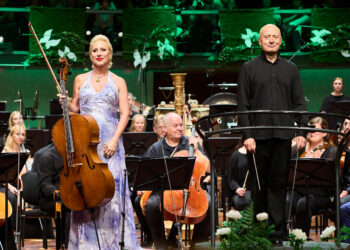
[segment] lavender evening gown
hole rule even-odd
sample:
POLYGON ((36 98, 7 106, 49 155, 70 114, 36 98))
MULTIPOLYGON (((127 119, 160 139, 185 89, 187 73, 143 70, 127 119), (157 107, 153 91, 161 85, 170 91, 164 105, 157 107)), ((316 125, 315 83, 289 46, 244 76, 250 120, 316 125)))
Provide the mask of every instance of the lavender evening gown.
MULTIPOLYGON (((124 244, 127 249, 141 249, 138 245, 135 227, 132 204, 130 198, 128 186, 126 182, 126 190, 123 189, 124 182, 125 154, 122 139, 119 140, 116 153, 109 159, 103 157, 103 145, 107 143, 114 134, 118 123, 116 116, 118 104, 118 91, 112 79, 111 73, 108 74, 108 79, 106 85, 100 92, 96 92, 90 83, 91 71, 86 81, 82 86, 79 93, 80 110, 81 114, 89 114, 97 121, 99 128, 100 136, 100 143, 97 148, 99 156, 104 162, 108 163, 109 169, 114 176, 116 188, 113 199, 107 205, 95 209, 96 224, 101 248, 105 250, 120 249, 121 234, 122 228, 122 201, 123 193, 125 192, 126 206, 124 244)), ((72 212, 68 249, 72 249, 94 250, 98 249, 98 245, 92 217, 88 210, 76 211, 72 212)))

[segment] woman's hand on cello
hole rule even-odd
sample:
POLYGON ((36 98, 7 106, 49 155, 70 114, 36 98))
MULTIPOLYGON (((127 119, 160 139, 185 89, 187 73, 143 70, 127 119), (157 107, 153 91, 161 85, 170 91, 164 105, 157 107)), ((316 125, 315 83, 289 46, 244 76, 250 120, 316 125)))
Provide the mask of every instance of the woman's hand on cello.
POLYGON ((73 99, 68 96, 68 92, 66 89, 66 95, 63 95, 59 93, 57 95, 58 99, 59 97, 59 102, 62 107, 63 103, 63 101, 66 97, 67 99, 67 101, 68 107, 71 101, 73 99))
POLYGON ((109 141, 104 147, 104 151, 103 152, 106 158, 109 158, 113 156, 117 149, 117 141, 113 140, 109 141))

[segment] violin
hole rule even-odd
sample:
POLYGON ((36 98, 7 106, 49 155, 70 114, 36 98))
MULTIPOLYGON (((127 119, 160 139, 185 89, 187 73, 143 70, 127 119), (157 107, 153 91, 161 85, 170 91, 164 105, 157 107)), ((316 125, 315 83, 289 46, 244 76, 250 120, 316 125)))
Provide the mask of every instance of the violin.
MULTIPOLYGON (((186 150, 180 151, 174 154, 174 157, 181 157, 196 156, 195 164, 190 182, 189 189, 187 190, 164 191, 163 197, 164 205, 164 220, 170 220, 176 223, 176 217, 181 223, 192 224, 198 224, 205 218, 208 208, 208 202, 205 191, 201 187, 201 182, 205 175, 206 170, 209 165, 209 160, 201 154, 194 154, 193 145, 190 145, 190 150, 186 150)), ((146 202, 152 191, 146 191, 141 198, 140 204, 144 214, 146 202)), ((193 126, 192 130, 192 134, 194 137, 195 129, 193 126)))
MULTIPOLYGON (((318 146, 311 150, 311 152, 317 152, 315 151, 320 150, 328 148, 330 146, 327 144, 319 144, 318 146)), ((301 154, 300 154, 299 158, 305 158, 305 157, 308 152, 305 151, 301 154)))
MULTIPOLYGON (((90 115, 69 114, 68 107, 67 98, 65 98, 62 105, 63 111, 63 118, 58 121, 54 126, 52 130, 52 135, 55 146, 62 157, 64 166, 60 176, 60 195, 65 206, 72 210, 78 211, 99 206, 107 203, 113 198, 115 187, 114 177, 109 170, 107 164, 101 161, 97 153, 97 146, 99 142, 99 128, 97 123, 90 115)), ((61 67, 60 74, 60 86, 62 93, 66 93, 65 84, 67 80, 68 64, 66 58, 60 58, 60 63, 61 67)))
POLYGON ((345 162, 346 152, 347 151, 343 151, 340 159, 341 174, 342 175, 345 162))
MULTIPOLYGON (((5 213, 5 208, 6 202, 5 204, 6 199, 5 198, 5 193, 0 192, 0 227, 4 225, 5 223, 6 216, 5 213)), ((10 201, 7 201, 8 203, 8 213, 7 217, 10 217, 12 214, 12 207, 10 201)))

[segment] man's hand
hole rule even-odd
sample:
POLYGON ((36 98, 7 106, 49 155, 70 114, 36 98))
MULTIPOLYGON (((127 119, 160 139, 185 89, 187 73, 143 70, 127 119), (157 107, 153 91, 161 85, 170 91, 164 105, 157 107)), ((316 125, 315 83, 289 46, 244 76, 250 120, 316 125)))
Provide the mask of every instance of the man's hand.
POLYGON ((343 190, 340 194, 340 198, 343 198, 349 194, 346 190, 343 190))
POLYGON ((296 141, 297 151, 298 151, 304 147, 305 147, 306 141, 304 137, 302 136, 298 136, 296 137, 296 141))
POLYGON ((237 194, 242 197, 244 196, 246 192, 246 188, 237 188, 236 191, 237 194))
POLYGON ((255 153, 256 147, 256 143, 254 139, 253 138, 249 138, 244 141, 244 145, 247 151, 251 153, 255 153))

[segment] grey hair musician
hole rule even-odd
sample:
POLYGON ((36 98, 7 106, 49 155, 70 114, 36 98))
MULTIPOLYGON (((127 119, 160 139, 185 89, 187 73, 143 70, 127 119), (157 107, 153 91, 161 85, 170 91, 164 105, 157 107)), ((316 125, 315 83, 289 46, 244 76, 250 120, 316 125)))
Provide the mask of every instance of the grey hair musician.
MULTIPOLYGON (((195 153, 207 160, 202 147, 198 142, 197 138, 193 137, 188 137, 183 135, 183 126, 182 119, 177 113, 170 112, 165 115, 163 119, 163 124, 165 127, 165 137, 151 146, 148 150, 145 155, 151 157, 160 157, 164 156, 169 157, 182 150, 189 150, 189 145, 193 144, 195 153)), ((152 192, 145 206, 145 215, 147 223, 152 235, 153 240, 157 249, 167 249, 168 244, 169 246, 176 245, 175 239, 176 231, 174 226, 169 234, 168 241, 165 241, 163 217, 160 210, 160 192, 152 192)), ((209 232, 210 214, 208 211, 203 221, 195 225, 192 237, 191 243, 194 243, 208 240, 209 232)), ((210 203, 210 198, 208 194, 206 196, 208 200, 208 208, 210 203)), ((209 182, 208 178, 205 178, 203 182, 209 182)), ((210 172, 209 163, 206 171, 210 172)))
MULTIPOLYGON (((261 110, 306 110, 306 106, 300 77, 297 67, 291 62, 284 59, 279 56, 279 49, 281 45, 281 33, 278 27, 271 24, 267 24, 260 29, 259 43, 262 47, 262 51, 261 55, 244 64, 241 69, 238 81, 238 111, 261 110)), ((244 144, 248 152, 248 160, 252 183, 252 199, 254 202, 254 213, 267 212, 269 215, 269 223, 275 225, 275 232, 270 236, 270 240, 279 245, 285 238, 284 203, 285 203, 287 179, 291 150, 291 138, 293 138, 293 132, 289 131, 272 129, 268 130, 244 131, 244 144), (260 185, 260 190, 255 172, 254 155, 255 157, 260 185)), ((282 115, 272 115, 260 114, 255 117, 255 124, 253 121, 253 115, 239 115, 239 126, 263 125, 278 126, 293 126, 295 121, 290 116, 282 115)), ((296 140, 297 148, 300 149, 305 145, 305 139, 300 132, 296 140)))

